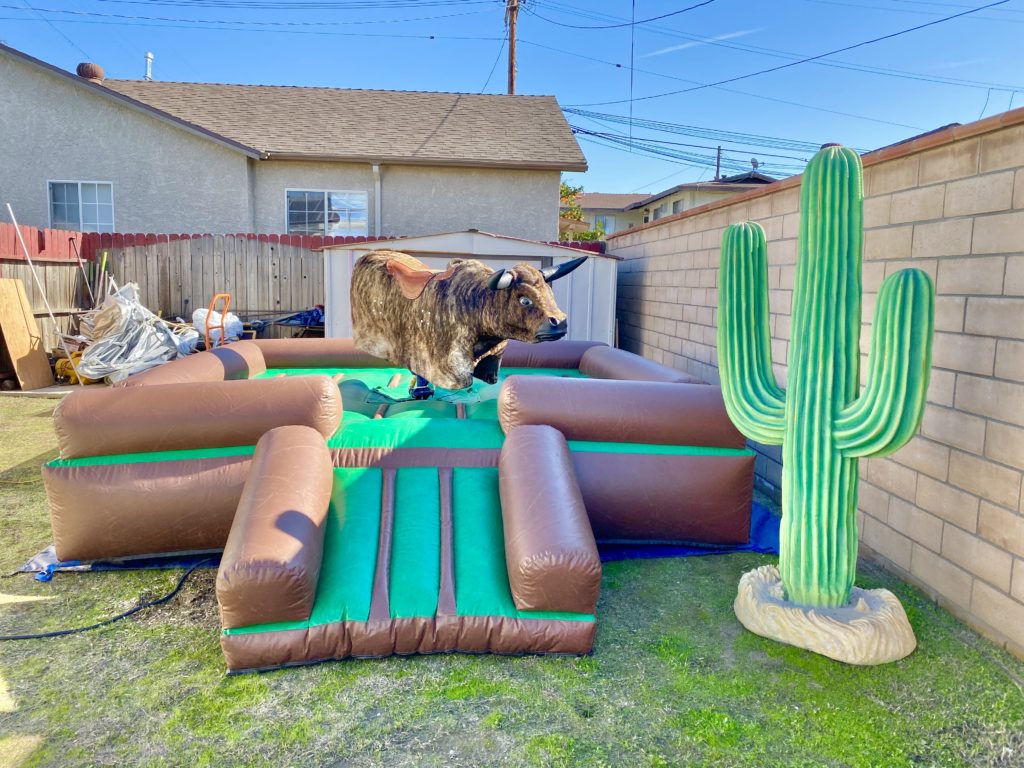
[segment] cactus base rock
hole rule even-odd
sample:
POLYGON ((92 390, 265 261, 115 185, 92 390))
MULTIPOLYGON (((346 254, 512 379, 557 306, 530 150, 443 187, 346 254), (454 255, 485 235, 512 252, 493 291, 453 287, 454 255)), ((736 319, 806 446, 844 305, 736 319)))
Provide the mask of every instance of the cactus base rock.
POLYGON ((823 655, 852 665, 874 665, 892 662, 908 656, 916 647, 916 639, 905 612, 898 599, 888 589, 865 590, 854 587, 848 605, 837 608, 811 608, 785 601, 779 570, 774 566, 763 566, 742 575, 733 609, 741 623, 753 633, 823 655))

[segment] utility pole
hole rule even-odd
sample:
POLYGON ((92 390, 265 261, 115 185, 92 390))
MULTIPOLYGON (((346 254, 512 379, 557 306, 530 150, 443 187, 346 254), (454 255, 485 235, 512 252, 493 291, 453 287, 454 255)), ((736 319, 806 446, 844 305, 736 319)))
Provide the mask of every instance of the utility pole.
POLYGON ((508 95, 515 95, 516 67, 516 40, 517 18, 520 5, 520 0, 506 0, 505 21, 508 28, 508 40, 509 44, 508 53, 508 80, 507 91, 508 95))
POLYGON ((722 150, 721 146, 718 146, 717 151, 716 160, 716 164, 715 181, 720 180, 720 176, 721 160, 722 150))

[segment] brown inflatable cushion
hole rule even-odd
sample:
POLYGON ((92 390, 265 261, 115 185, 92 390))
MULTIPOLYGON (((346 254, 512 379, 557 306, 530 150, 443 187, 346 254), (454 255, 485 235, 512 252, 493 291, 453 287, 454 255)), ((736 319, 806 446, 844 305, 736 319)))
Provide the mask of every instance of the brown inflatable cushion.
POLYGON ((277 426, 302 425, 311 427, 327 438, 336 431, 342 416, 341 396, 336 384, 328 376, 302 376, 240 381, 203 382, 122 388, 84 388, 69 394, 55 410, 54 419, 61 457, 65 459, 92 456, 255 444, 264 433, 277 426))
POLYGON ((391 367, 391 363, 363 352, 355 347, 352 339, 337 339, 305 338, 303 339, 277 339, 257 340, 253 342, 263 354, 267 368, 366 368, 391 367))
POLYGON ((629 352, 611 347, 602 346, 587 350, 583 355, 579 365, 580 372, 586 376, 593 378, 659 382, 690 383, 702 383, 699 379, 629 352))
POLYGON ((499 461, 499 484, 505 539, 506 560, 512 596, 517 609, 594 613, 601 581, 601 564, 565 439, 558 431, 546 426, 526 426, 513 430, 504 443, 499 461))
POLYGON ((263 355, 256 343, 248 341, 243 341, 196 354, 161 365, 130 377, 116 386, 123 387, 130 387, 205 381, 209 382, 252 378, 266 371, 263 355))
POLYGON ((605 347, 602 342, 566 340, 552 342, 530 343, 513 340, 509 341, 502 358, 502 365, 510 367, 561 368, 578 369, 585 352, 594 347, 605 347))
POLYGON ((259 441, 220 564, 216 587, 222 625, 227 628, 272 622, 307 619, 312 611, 323 552, 324 523, 331 497, 333 470, 330 453, 321 434, 308 426, 284 426, 269 431, 259 441))
POLYGON ((518 426, 529 424, 548 424, 561 431, 568 440, 595 441, 744 448, 745 440, 729 419, 720 390, 717 386, 533 376, 510 376, 501 387, 498 404, 499 422, 507 435, 518 426))

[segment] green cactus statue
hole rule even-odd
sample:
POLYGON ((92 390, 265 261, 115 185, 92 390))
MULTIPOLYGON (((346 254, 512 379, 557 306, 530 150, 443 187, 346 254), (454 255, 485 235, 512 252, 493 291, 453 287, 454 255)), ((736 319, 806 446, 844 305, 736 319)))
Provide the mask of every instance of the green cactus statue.
POLYGON ((787 600, 805 606, 832 608, 847 605, 854 581, 857 552, 856 525, 858 458, 889 455, 908 441, 917 430, 924 408, 930 369, 934 298, 930 276, 917 269, 904 269, 885 279, 878 295, 870 349, 870 367, 865 389, 860 391, 861 274, 863 185, 859 155, 846 147, 827 145, 809 162, 803 177, 788 367, 788 386, 785 392, 775 383, 771 363, 765 234, 757 223, 732 224, 724 234, 721 260, 717 338, 722 389, 729 416, 747 437, 758 442, 783 445, 782 507, 779 571, 787 600))

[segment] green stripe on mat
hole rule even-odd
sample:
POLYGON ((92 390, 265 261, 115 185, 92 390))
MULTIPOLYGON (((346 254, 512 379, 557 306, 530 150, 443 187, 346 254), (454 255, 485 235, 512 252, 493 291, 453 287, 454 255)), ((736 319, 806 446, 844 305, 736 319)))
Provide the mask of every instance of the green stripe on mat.
POLYGON ((735 449, 716 447, 649 444, 609 442, 575 441, 568 441, 569 449, 575 452, 585 453, 590 452, 609 453, 690 456, 751 456, 755 453, 749 448, 735 449))
POLYGON ((60 467, 99 466, 117 464, 130 464, 241 456, 251 456, 255 450, 255 445, 239 446, 147 452, 85 457, 69 459, 55 459, 47 463, 47 466, 60 467))
POLYGON ((471 419, 387 418, 352 423, 343 421, 340 429, 328 441, 328 447, 335 448, 461 448, 499 449, 505 438, 497 421, 471 419))
POLYGON ((436 613, 440 583, 440 511, 439 480, 437 468, 401 468, 397 470, 390 569, 390 584, 389 599, 392 618, 432 616, 436 613))

